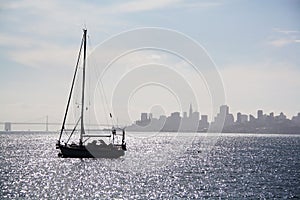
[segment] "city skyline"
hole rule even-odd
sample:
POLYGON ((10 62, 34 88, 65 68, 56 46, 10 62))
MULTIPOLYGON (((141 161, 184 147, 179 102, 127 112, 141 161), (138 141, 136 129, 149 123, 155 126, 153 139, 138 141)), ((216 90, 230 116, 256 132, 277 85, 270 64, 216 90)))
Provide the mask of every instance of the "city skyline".
POLYGON ((1 195, 3 199, 259 199, 300 199, 299 175, 300 141, 300 0, 117 0, 113 1, 51 0, 0 0, 0 79, 1 195))
MULTIPOLYGON (((133 1, 97 2, 67 1, 62 2, 57 0, 40 2, 27 0, 1 2, 0 22, 1 26, 0 35, 0 89, 1 93, 0 106, 0 121, 24 121, 41 116, 49 115, 50 119, 62 119, 75 63, 79 44, 78 39, 84 26, 89 29, 89 38, 88 49, 92 50, 99 44, 120 33, 145 27, 156 27, 181 33, 199 44, 214 62, 223 83, 225 96, 224 103, 230 105, 233 112, 250 113, 254 115, 257 109, 263 109, 268 113, 272 112, 279 113, 283 111, 289 117, 296 115, 295 110, 300 110, 300 95, 298 91, 300 87, 300 64, 299 55, 300 49, 299 2, 291 0, 283 1, 209 1, 171 1, 167 0, 157 1, 133 1)), ((117 101, 117 105, 126 104, 126 108, 114 107, 110 92, 115 90, 109 82, 103 86, 107 91, 110 112, 119 112, 115 116, 124 123, 129 122, 127 115, 132 119, 138 118, 140 110, 150 111, 153 106, 159 105, 166 115, 174 110, 187 110, 189 107, 181 107, 176 98, 165 89, 157 85, 150 88, 145 86, 138 91, 139 96, 117 101)), ((159 67, 168 66, 169 71, 174 72, 168 80, 173 80, 167 88, 174 85, 177 89, 188 88, 188 84, 178 84, 174 79, 175 72, 187 83, 193 81, 192 67, 181 59, 161 51, 144 51, 128 55, 117 64, 121 67, 112 70, 107 79, 116 83, 120 83, 122 76, 121 72, 127 73, 134 67, 150 63, 160 64, 159 67)), ((193 84, 193 95, 184 95, 183 106, 191 101, 211 118, 215 114, 210 93, 204 78, 202 82, 193 84)), ((144 72, 138 77, 132 77, 126 80, 128 84, 139 78, 150 77, 154 81, 157 75, 168 77, 170 73, 157 73, 153 67, 154 74, 144 72)), ((124 40, 120 45, 129 45, 133 42, 124 40)), ((115 49, 109 49, 108 53, 117 51, 115 49)), ((176 44, 177 40, 172 43, 176 44)))
POLYGON ((300 112, 290 119, 282 112, 278 115, 276 115, 272 112, 268 114, 264 113, 263 110, 257 110, 257 115, 247 114, 240 112, 236 113, 236 118, 230 113, 228 105, 221 105, 219 112, 214 118, 214 120, 210 122, 208 120, 208 116, 204 114, 200 114, 197 110, 193 111, 191 103, 189 112, 185 111, 181 113, 179 112, 173 112, 169 115, 160 115, 159 118, 155 118, 152 113, 141 113, 141 118, 133 123, 128 129, 134 131, 155 131, 178 132, 176 131, 185 132, 206 132, 210 130, 212 132, 220 130, 219 127, 222 126, 221 130, 225 132, 251 132, 280 133, 279 130, 283 133, 300 133, 299 129, 300 127, 300 112))
MULTIPOLYGON (((270 113, 264 112, 264 110, 263 109, 259 109, 253 112, 257 115, 254 115, 251 113, 248 114, 242 113, 238 111, 236 114, 236 116, 240 114, 241 114, 242 120, 245 121, 245 115, 247 116, 247 120, 246 120, 247 122, 249 118, 250 120, 250 116, 258 117, 259 116, 265 116, 269 114, 273 115, 274 117, 276 116, 274 112, 271 111, 270 113)), ((178 113, 182 114, 182 117, 184 117, 186 112, 187 115, 187 111, 180 112, 178 111, 174 111, 166 115, 159 115, 158 117, 165 116, 169 116, 173 113, 178 113)), ((284 114, 286 117, 287 119, 291 119, 299 114, 300 112, 295 111, 295 115, 292 115, 290 118, 286 115, 285 115, 284 110, 283 112, 279 112, 277 116, 284 114)), ((149 112, 142 112, 139 114, 143 114, 145 117, 145 114, 149 115, 149 113, 152 117, 150 118, 157 118, 157 117, 153 117, 153 113, 149 112)), ((228 106, 229 107, 228 105, 221 105, 220 108, 224 106, 228 106)), ((201 113, 196 110, 195 112, 200 114, 201 113)), ((207 116, 209 116, 205 113, 202 114, 207 116)), ((211 117, 213 118, 217 117, 215 116, 211 117)), ((230 113, 229 111, 228 109, 228 113, 230 113)), ((191 103, 190 105, 192 105, 191 103)))
MULTIPOLYGON (((141 112, 140 115, 140 119, 133 120, 131 124, 118 124, 118 122, 113 120, 110 125, 122 126, 126 126, 130 130, 136 130, 131 125, 137 125, 141 127, 146 127, 154 121, 155 125, 159 126, 155 128, 155 132, 161 130, 166 123, 168 123, 167 119, 170 117, 175 117, 181 124, 181 131, 192 131, 198 129, 198 131, 202 131, 207 130, 209 126, 215 123, 224 123, 223 128, 236 124, 243 124, 257 120, 267 121, 271 119, 291 121, 300 127, 300 112, 297 112, 297 114, 289 118, 282 112, 276 114, 273 112, 265 113, 263 109, 256 110, 256 115, 238 112, 234 114, 230 113, 229 106, 227 105, 221 105, 218 112, 216 116, 210 117, 214 120, 207 120, 210 118, 207 114, 199 112, 196 108, 195 111, 191 103, 188 111, 179 112, 175 111, 168 115, 161 114, 163 115, 154 116, 153 113, 141 112), (187 120, 191 120, 190 122, 187 120)), ((10 121, 8 120, 0 121, 0 125, 3 125, 1 129, 6 131, 13 130, 31 130, 28 126, 33 127, 31 126, 38 127, 44 129, 46 126, 46 131, 54 131, 51 127, 56 126, 57 131, 60 127, 60 121, 49 120, 49 116, 45 115, 44 117, 23 122, 21 121, 10 121), (26 127, 28 128, 21 128, 26 127)), ((91 125, 95 127, 101 125, 96 123, 91 125)), ((145 129, 142 131, 152 130, 150 126, 150 129, 145 129)), ((179 124, 174 123, 170 126, 174 125, 176 126, 179 124)), ((34 127, 32 130, 37 130, 34 127)))

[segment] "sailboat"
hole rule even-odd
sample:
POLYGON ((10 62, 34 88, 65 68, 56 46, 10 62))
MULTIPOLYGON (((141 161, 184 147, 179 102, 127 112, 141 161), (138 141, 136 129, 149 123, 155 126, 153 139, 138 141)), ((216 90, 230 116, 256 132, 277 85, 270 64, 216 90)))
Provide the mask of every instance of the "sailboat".
POLYGON ((109 134, 93 134, 95 135, 87 134, 84 126, 85 102, 85 97, 86 55, 87 33, 87 29, 83 29, 83 35, 80 48, 76 66, 72 81, 71 87, 65 112, 62 125, 59 136, 59 138, 56 144, 56 148, 60 150, 58 156, 66 158, 117 158, 125 155, 126 148, 125 135, 125 128, 117 128, 113 127, 109 130, 109 134), (69 130, 65 129, 66 122, 71 100, 73 93, 75 81, 78 74, 78 71, 82 49, 83 49, 82 83, 81 94, 81 109, 80 116, 78 120, 73 129, 69 130), (68 143, 75 132, 80 132, 79 143, 68 143), (62 141, 62 135, 70 131, 66 142, 62 141), (109 144, 105 143, 104 139, 98 139, 102 137, 109 138, 109 144), (80 124, 80 129, 78 130, 77 126, 80 124), (91 138, 95 139, 91 142, 89 141, 91 138), (120 143, 118 138, 122 138, 120 143))

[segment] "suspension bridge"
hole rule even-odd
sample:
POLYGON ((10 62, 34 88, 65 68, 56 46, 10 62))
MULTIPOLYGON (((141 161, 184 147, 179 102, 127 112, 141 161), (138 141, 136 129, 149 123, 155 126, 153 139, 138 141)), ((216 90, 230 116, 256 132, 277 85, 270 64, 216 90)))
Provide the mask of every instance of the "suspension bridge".
MULTIPOLYGON (((23 121, 0 121, 0 129, 1 131, 1 126, 3 126, 2 130, 5 131, 47 131, 45 132, 52 131, 56 131, 60 129, 62 124, 63 123, 56 119, 56 121, 54 122, 49 122, 49 116, 44 116, 39 118, 31 120, 23 121)), ((89 127, 110 126, 107 124, 87 124, 88 128, 89 127)), ((67 123, 64 125, 69 126, 75 126, 75 123, 67 123)))

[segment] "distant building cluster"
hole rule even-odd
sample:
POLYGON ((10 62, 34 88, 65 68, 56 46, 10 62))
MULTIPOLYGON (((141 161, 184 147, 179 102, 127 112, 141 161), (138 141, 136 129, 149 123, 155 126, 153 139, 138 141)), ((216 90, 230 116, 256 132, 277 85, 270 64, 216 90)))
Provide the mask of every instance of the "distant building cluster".
POLYGON ((169 116, 162 115, 158 119, 153 117, 152 113, 141 113, 141 119, 136 121, 133 125, 129 126, 127 129, 131 131, 151 131, 174 132, 206 132, 209 130, 212 132, 219 131, 237 133, 290 133, 288 134, 300 133, 300 113, 296 116, 292 117, 292 119, 288 119, 285 114, 281 112, 279 115, 275 116, 273 112, 265 115, 262 109, 257 111, 257 116, 249 115, 238 112, 235 119, 233 114, 229 113, 229 106, 225 105, 220 106, 220 111, 211 123, 208 122, 208 115, 200 115, 198 111, 193 111, 192 105, 190 105, 189 113, 183 112, 181 117, 180 112, 174 112, 169 116))
POLYGON ((152 113, 141 113, 141 119, 136 121, 132 126, 127 127, 127 130, 138 131, 153 131, 176 132, 178 131, 183 132, 206 132, 209 126, 208 120, 208 116, 206 115, 201 115, 201 119, 199 112, 195 111, 194 112, 191 104, 188 115, 187 112, 183 112, 183 116, 181 118, 180 112, 174 112, 169 116, 162 115, 158 118, 160 119, 154 118, 152 117, 152 113))
POLYGON ((300 133, 300 113, 297 114, 297 116, 293 116, 292 119, 288 119, 284 113, 282 111, 279 115, 275 116, 273 112, 272 112, 268 114, 264 114, 263 110, 258 110, 257 112, 257 116, 249 115, 249 119, 248 120, 248 115, 238 112, 236 121, 233 123, 224 125, 223 132, 229 132, 252 133, 284 133, 291 134, 300 133))
MULTIPOLYGON (((192 105, 190 105, 188 112, 173 112, 168 116, 162 115, 158 118, 154 118, 152 113, 141 113, 141 117, 130 126, 126 128, 129 131, 152 132, 152 131, 159 132, 217 132, 240 133, 268 133, 291 134, 300 134, 300 113, 290 119, 282 112, 278 115, 275 116, 273 112, 266 114, 261 110, 257 110, 256 116, 246 114, 239 112, 236 114, 236 118, 229 112, 229 106, 225 105, 220 106, 219 114, 218 112, 211 123, 208 122, 208 115, 200 115, 199 111, 194 111, 192 105)), ((12 131, 12 126, 13 122, 4 122, 4 131, 8 132, 12 131)), ((48 131, 48 116, 45 123, 46 127, 46 131, 48 131)))

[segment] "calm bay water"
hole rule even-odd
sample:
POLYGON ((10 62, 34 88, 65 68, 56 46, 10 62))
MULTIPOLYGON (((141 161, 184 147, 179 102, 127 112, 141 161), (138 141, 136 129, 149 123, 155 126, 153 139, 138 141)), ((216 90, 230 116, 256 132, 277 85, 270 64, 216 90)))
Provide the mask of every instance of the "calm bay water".
POLYGON ((9 134, 1 133, 0 160, 0 185, 1 189, 0 199, 22 198, 27 199, 53 198, 84 199, 152 199, 161 198, 165 199, 208 198, 300 198, 300 136, 239 134, 226 134, 211 136, 200 135, 195 137, 187 134, 183 137, 170 134, 154 135, 150 137, 130 135, 127 140, 128 150, 123 158, 115 159, 66 159, 57 157, 58 152, 55 148, 57 134, 34 133, 17 133, 9 134))

